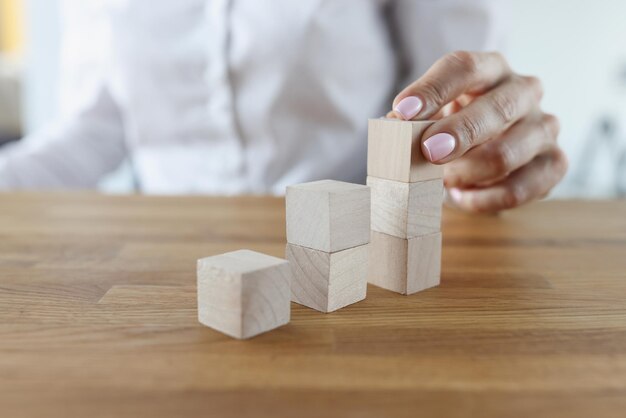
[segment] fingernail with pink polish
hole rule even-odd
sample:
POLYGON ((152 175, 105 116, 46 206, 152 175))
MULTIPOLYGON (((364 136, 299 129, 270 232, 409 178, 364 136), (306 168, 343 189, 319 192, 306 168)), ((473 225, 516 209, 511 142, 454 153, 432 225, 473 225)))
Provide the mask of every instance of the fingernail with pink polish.
POLYGON ((432 136, 424 141, 423 144, 427 154, 427 158, 432 162, 436 162, 443 159, 451 154, 454 150, 456 146, 456 141, 454 137, 447 133, 440 133, 432 136))
POLYGON ((419 113, 423 106, 421 99, 415 96, 410 96, 403 99, 395 106, 394 110, 402 115, 403 119, 407 120, 411 119, 419 113))

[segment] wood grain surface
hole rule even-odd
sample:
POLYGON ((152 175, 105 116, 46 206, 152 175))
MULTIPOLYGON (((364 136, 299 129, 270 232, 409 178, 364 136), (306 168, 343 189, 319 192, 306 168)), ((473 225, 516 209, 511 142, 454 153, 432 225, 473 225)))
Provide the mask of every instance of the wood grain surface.
POLYGON ((369 243, 340 251, 329 253, 288 243, 286 247, 285 255, 291 267, 292 275, 291 289, 293 301, 324 313, 332 312, 354 303, 361 301, 366 297, 369 243))
POLYGON ((412 238, 439 232, 441 227, 441 216, 444 197, 443 179, 438 179, 409 183, 394 181, 368 176, 367 183, 371 189, 371 230, 401 238, 412 238))
POLYGON ((443 220, 443 264, 441 286, 406 297, 370 285, 367 299, 331 314, 323 314, 292 303, 292 319, 289 325, 247 341, 237 341, 198 324, 196 314, 195 269, 198 258, 244 247, 282 257, 285 246, 283 200, 274 198, 207 198, 109 197, 92 194, 8 194, 0 196, 0 416, 5 417, 233 417, 237 416, 286 417, 623 417, 626 409, 626 202, 543 202, 496 217, 477 217, 446 211, 443 220))
POLYGON ((369 263, 367 272, 368 282, 382 288, 403 294, 413 294, 440 284, 442 241, 442 236, 441 232, 408 239, 401 238, 389 235, 372 230, 371 234, 369 263))

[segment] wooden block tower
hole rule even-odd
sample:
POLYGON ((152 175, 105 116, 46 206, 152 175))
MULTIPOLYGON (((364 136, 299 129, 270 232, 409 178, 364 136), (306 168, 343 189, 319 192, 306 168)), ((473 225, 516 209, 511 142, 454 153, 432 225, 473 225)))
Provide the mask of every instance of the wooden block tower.
POLYGON ((441 211, 443 200, 443 167, 432 164, 422 156, 420 140, 423 132, 434 122, 426 121, 405 121, 381 118, 368 120, 368 172, 367 183, 371 188, 371 233, 368 281, 373 284, 403 294, 411 294, 439 284, 441 263, 441 211))
POLYGON ((293 301, 322 312, 330 312, 364 299, 366 295, 368 255, 368 245, 370 237, 370 190, 367 186, 329 180, 287 186, 286 199, 287 239, 286 255, 291 267, 293 278, 291 291, 293 301))

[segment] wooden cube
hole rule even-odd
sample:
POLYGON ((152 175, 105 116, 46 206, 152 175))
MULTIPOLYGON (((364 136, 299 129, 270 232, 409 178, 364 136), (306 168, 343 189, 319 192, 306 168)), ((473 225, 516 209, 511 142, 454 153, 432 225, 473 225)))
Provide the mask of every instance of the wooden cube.
POLYGON ((288 261, 249 250, 240 250, 197 260, 197 273, 198 318, 201 323, 233 337, 241 339, 249 338, 288 323, 290 318, 290 291, 291 273, 288 261))
POLYGON ((439 232, 441 225, 442 204, 444 197, 443 179, 437 179, 412 183, 407 183, 368 176, 367 183, 371 189, 371 230, 402 238, 411 238, 439 232))
POLYGON ((380 287, 402 294, 411 294, 438 285, 440 281, 441 259, 441 233, 437 233, 409 239, 400 238, 377 232, 372 230, 370 249, 368 276, 368 282, 380 287))
POLYGON ((404 121, 393 119, 380 118, 382 119, 370 119, 368 125, 368 150, 367 175, 402 182, 414 182, 428 180, 443 177, 443 166, 431 164, 423 155, 421 149, 421 135, 434 121, 404 121))
POLYGON ((334 252, 366 244, 369 240, 370 218, 370 191, 368 186, 330 180, 323 180, 314 182, 295 185, 287 187, 286 202, 287 242, 325 252, 334 252))
POLYGON ((368 244, 332 253, 325 252, 287 243, 286 256, 290 263, 293 277, 292 286, 292 301, 322 312, 331 312, 364 299, 366 295, 367 279, 368 244))

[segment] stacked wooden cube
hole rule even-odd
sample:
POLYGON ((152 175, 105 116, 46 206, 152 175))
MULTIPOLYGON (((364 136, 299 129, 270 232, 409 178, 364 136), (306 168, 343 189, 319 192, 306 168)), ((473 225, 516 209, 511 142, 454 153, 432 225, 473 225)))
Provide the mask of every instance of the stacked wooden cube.
POLYGON ((364 299, 366 295, 367 282, 403 294, 410 294, 439 284, 441 263, 441 212, 443 200, 443 168, 426 162, 421 152, 421 135, 432 122, 417 122, 388 119, 371 119, 368 128, 368 169, 367 186, 329 180, 287 186, 286 201, 287 241, 286 256, 288 261, 247 250, 231 252, 198 260, 198 317, 200 322, 233 337, 248 338, 288 323, 290 316, 290 301, 324 312, 331 312, 364 299))
POLYGON ((292 271, 292 301, 322 312, 331 312, 365 298, 367 285, 368 249, 370 225, 370 189, 366 186, 331 180, 321 180, 287 187, 286 198, 287 239, 286 256, 292 271))
POLYGON ((421 153, 421 134, 433 123, 426 121, 404 121, 384 118, 368 120, 368 172, 367 183, 371 189, 371 232, 368 280, 372 284, 403 294, 411 294, 439 284, 441 263, 441 212, 444 194, 443 185, 443 168, 428 162, 421 153))

